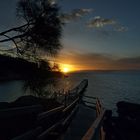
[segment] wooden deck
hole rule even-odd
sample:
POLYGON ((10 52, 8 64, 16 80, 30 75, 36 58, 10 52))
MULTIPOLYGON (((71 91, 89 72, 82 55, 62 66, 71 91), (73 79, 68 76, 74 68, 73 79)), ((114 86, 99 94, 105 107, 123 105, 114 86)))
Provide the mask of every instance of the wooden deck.
POLYGON ((77 106, 79 106, 79 110, 76 114, 76 115, 73 119, 70 125, 63 138, 61 139, 66 140, 104 140, 104 132, 102 128, 102 122, 105 114, 105 110, 102 106, 99 99, 95 97, 92 97, 83 95, 82 98, 81 103, 77 106))
POLYGON ((79 106, 79 110, 76 114, 76 115, 72 121, 66 133, 63 138, 65 140, 81 140, 84 135, 94 120, 95 120, 96 116, 96 112, 95 110, 85 106, 85 105, 80 104, 79 106))

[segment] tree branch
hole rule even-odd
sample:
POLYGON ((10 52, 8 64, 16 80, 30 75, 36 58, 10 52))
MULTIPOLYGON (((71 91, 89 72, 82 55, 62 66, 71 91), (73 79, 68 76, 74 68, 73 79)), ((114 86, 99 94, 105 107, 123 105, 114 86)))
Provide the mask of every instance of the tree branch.
MULTIPOLYGON (((8 39, 6 39, 0 40, 0 44, 1 43, 13 40, 19 38, 23 37, 27 34, 26 33, 12 37, 8 37, 8 39)), ((2 35, 5 36, 7 37, 7 35, 2 35)))
POLYGON ((14 39, 9 37, 8 35, 3 35, 6 37, 11 40, 12 40, 15 45, 17 50, 17 55, 20 51, 17 44, 16 43, 14 39))
POLYGON ((21 26, 17 27, 15 27, 0 33, 0 35, 3 35, 12 31, 16 31, 20 29, 21 28, 25 28, 23 27, 29 26, 35 23, 27 23, 21 26))

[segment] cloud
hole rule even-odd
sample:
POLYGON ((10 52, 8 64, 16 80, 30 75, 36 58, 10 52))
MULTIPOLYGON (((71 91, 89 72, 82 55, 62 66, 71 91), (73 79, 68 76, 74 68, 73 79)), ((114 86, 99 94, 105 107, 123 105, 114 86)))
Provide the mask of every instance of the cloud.
POLYGON ((140 56, 136 57, 128 57, 119 59, 115 61, 115 65, 120 67, 122 69, 127 69, 130 70, 128 69, 132 70, 130 69, 134 70, 132 69, 139 70, 140 70, 140 56))
POLYGON ((114 56, 109 54, 95 53, 82 53, 71 51, 73 52, 66 52, 62 54, 58 57, 59 62, 72 65, 79 70, 94 70, 92 69, 101 70, 134 70, 134 69, 138 70, 139 69, 140 71, 140 56, 138 57, 132 57, 120 58, 114 57, 114 56))
POLYGON ((55 0, 48 0, 48 2, 52 5, 56 4, 58 2, 55 0))
POLYGON ((87 24, 88 27, 93 28, 101 28, 107 25, 112 25, 117 24, 115 23, 117 22, 112 19, 106 19, 99 17, 101 16, 97 16, 95 17, 93 18, 95 19, 91 19, 87 24))
POLYGON ((76 20, 92 12, 94 10, 92 9, 86 9, 82 8, 80 9, 75 9, 73 10, 69 13, 65 13, 60 16, 60 19, 64 22, 69 23, 71 21, 76 20))
POLYGON ((74 9, 72 12, 72 14, 76 16, 80 16, 80 17, 93 11, 92 9, 74 9))
POLYGON ((128 28, 121 25, 117 26, 114 28, 114 31, 120 32, 124 32, 128 31, 128 28))
POLYGON ((112 56, 110 55, 105 54, 93 53, 81 53, 73 51, 71 52, 69 52, 61 54, 60 55, 58 59, 61 63, 71 64, 72 65, 79 70, 85 70, 89 69, 87 70, 94 69, 105 69, 109 68, 110 63, 113 63, 112 56))
POLYGON ((138 57, 129 57, 120 59, 116 62, 123 64, 140 64, 140 56, 138 57))
POLYGON ((99 17, 101 16, 97 16, 87 22, 87 27, 89 28, 93 28, 100 29, 110 25, 112 27, 112 31, 123 32, 127 31, 128 29, 127 28, 123 26, 119 23, 113 19, 105 18, 99 17))
MULTIPOLYGON (((113 19, 109 18, 103 18, 99 16, 95 16, 94 18, 90 19, 87 23, 87 27, 90 28, 97 29, 101 29, 108 26, 110 26, 113 28, 110 30, 107 31, 122 32, 128 31, 128 28, 120 24, 120 23, 113 19)), ((69 22, 74 21, 80 19, 84 16, 94 11, 94 10, 90 8, 88 9, 84 8, 80 8, 78 9, 74 9, 70 12, 68 13, 64 13, 58 17, 63 21, 61 22, 67 23, 71 23, 69 22)), ((59 1, 55 0, 49 0, 49 1, 52 5, 57 3, 59 1)))

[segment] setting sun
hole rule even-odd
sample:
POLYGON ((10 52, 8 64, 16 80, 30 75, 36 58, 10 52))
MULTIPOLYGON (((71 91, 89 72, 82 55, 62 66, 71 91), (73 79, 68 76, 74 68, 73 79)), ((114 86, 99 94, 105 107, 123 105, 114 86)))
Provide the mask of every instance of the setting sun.
POLYGON ((70 73, 68 72, 74 71, 74 69, 72 65, 66 64, 60 64, 60 67, 61 71, 65 73, 70 73))
POLYGON ((64 74, 65 73, 69 72, 69 68, 65 67, 63 69, 64 74))

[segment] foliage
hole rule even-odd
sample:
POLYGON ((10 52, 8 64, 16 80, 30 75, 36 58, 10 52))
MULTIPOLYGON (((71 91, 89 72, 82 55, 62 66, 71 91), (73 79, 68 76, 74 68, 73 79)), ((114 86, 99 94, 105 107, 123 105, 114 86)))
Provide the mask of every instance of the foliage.
POLYGON ((23 55, 31 55, 32 57, 36 57, 37 53, 41 50, 45 51, 48 54, 52 55, 56 55, 60 49, 61 47, 60 39, 61 37, 62 27, 63 23, 61 21, 59 17, 59 8, 57 4, 51 4, 49 0, 20 0, 17 4, 17 15, 22 23, 25 23, 22 25, 0 33, 0 36, 4 36, 8 38, 0 40, 0 42, 2 42, 13 41, 16 47, 17 51, 18 54, 23 55))

